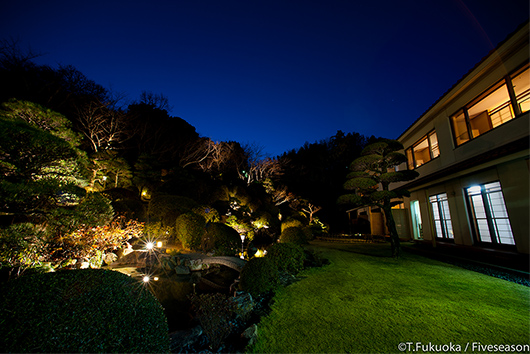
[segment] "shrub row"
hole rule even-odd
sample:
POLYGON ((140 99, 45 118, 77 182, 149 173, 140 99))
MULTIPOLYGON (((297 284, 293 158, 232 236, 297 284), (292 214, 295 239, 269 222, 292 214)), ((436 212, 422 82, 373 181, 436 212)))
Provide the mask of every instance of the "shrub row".
POLYGON ((169 352, 168 324, 161 305, 151 293, 135 280, 121 273, 99 269, 86 269, 27 275, 4 284, 0 291, 0 352, 169 352))
POLYGON ((280 283, 279 279, 281 272, 286 272, 294 275, 303 269, 305 254, 302 247, 293 243, 278 243, 270 247, 266 256, 261 258, 254 258, 249 261, 241 271, 240 280, 240 286, 242 290, 247 292, 254 296, 276 289, 280 283))

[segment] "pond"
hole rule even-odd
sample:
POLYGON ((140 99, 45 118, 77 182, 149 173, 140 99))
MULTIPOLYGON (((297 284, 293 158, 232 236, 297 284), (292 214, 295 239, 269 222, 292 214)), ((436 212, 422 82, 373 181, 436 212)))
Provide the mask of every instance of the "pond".
POLYGON ((191 306, 190 296, 194 294, 215 293, 222 293, 228 295, 232 294, 231 287, 239 276, 239 272, 230 268, 220 265, 212 265, 208 270, 196 271, 181 275, 169 270, 159 268, 113 267, 113 270, 122 272, 135 278, 142 282, 155 296, 163 306, 168 321, 169 331, 187 330, 197 325, 197 321, 194 320, 193 313, 191 306))

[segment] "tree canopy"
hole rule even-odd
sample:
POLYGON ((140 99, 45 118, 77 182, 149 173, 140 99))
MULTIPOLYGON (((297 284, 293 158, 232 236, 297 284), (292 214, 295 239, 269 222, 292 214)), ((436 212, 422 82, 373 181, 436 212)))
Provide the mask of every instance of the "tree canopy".
POLYGON ((401 188, 389 189, 390 183, 408 181, 417 177, 418 172, 407 170, 397 170, 396 167, 407 161, 405 155, 400 152, 403 148, 402 144, 396 140, 382 139, 365 147, 362 152, 360 157, 354 160, 350 165, 350 171, 343 186, 347 190, 352 192, 339 197, 338 204, 344 204, 358 206, 375 206, 381 208, 385 216, 387 228, 390 233, 392 252, 393 256, 399 256, 400 250, 400 242, 391 210, 392 206, 402 202, 401 198, 410 195, 406 189, 401 188))

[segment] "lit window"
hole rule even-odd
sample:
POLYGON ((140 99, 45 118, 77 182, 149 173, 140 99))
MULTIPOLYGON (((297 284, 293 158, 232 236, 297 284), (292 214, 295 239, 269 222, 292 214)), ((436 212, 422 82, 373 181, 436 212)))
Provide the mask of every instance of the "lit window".
POLYGON ((436 233, 436 237, 440 238, 449 239, 454 239, 454 235, 452 225, 447 197, 446 193, 439 194, 429 197, 433 212, 433 216, 435 227, 436 233))
POLYGON ((488 184, 473 186, 466 189, 466 193, 469 201, 472 215, 474 231, 478 241, 482 242, 500 244, 515 245, 515 243, 500 183, 498 182, 488 183, 488 184))
POLYGON ((530 110, 530 75, 529 68, 527 68, 521 72, 514 75, 511 80, 516 98, 517 104, 519 105, 519 109, 521 113, 526 112, 530 110))
POLYGON ((451 117, 454 138, 457 147, 458 146, 487 132, 515 118, 518 114, 526 112, 530 109, 530 83, 529 70, 528 67, 508 78, 504 79, 483 93, 451 117), (515 103, 518 103, 514 109, 515 103))
POLYGON ((456 143, 456 145, 459 145, 470 140, 469 134, 466 121, 465 115, 463 111, 461 111, 461 112, 454 116, 452 120, 453 124, 453 129, 455 137, 456 143))
POLYGON ((472 139, 514 118, 514 116, 508 91, 506 84, 502 84, 477 102, 468 108, 468 113, 472 137, 472 139))
POLYGON ((406 150, 406 154, 407 158, 408 168, 411 169, 418 167, 440 155, 437 136, 435 130, 426 136, 421 139, 413 145, 413 147, 406 150))

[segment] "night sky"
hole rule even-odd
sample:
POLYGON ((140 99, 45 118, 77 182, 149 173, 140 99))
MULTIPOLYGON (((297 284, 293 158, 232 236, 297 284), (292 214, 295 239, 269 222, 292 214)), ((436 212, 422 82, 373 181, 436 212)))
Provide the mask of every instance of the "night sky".
POLYGON ((459 79, 520 24, 529 18, 528 0, 417 0, 413 1, 279 0, 248 0, 98 1, 10 0, 0 2, 0 38, 18 40, 21 46, 43 54, 35 62, 56 67, 61 64, 74 66, 89 78, 105 87, 126 94, 130 101, 137 99, 143 90, 166 95, 172 108, 170 115, 182 118, 194 126, 199 134, 217 141, 236 141, 260 145, 271 156, 332 136, 339 130, 395 139, 459 79))

